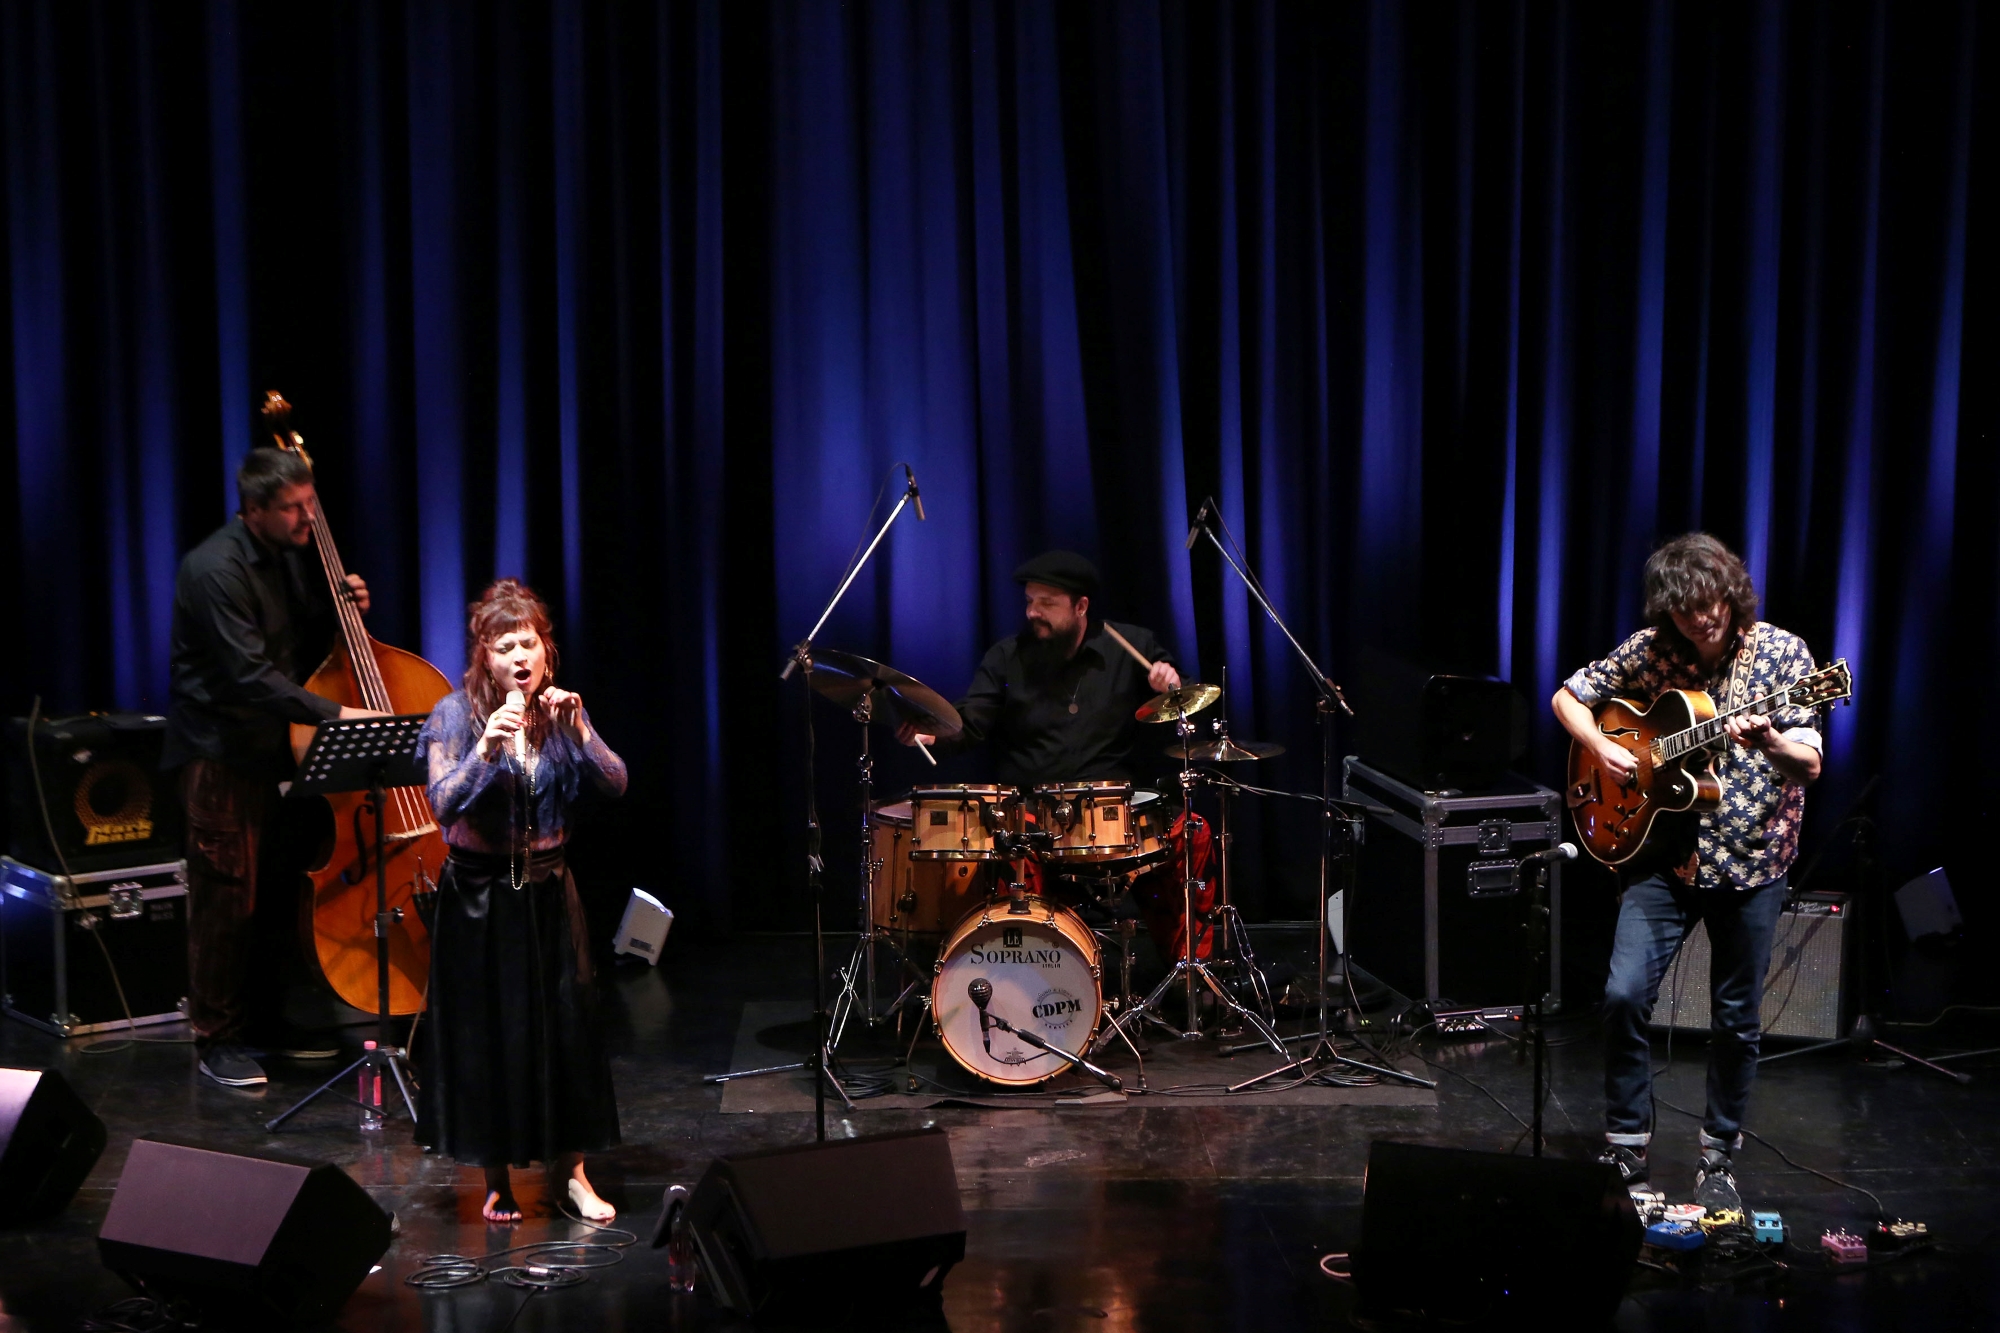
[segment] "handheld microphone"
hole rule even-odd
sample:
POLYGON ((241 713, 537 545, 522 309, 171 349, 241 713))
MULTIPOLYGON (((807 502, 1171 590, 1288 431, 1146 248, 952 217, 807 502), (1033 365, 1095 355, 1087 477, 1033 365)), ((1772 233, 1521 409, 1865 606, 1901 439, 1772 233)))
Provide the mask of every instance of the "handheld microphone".
POLYGON ((992 995, 992 986, 987 979, 980 977, 972 980, 968 985, 968 994, 979 1010, 982 1043, 986 1051, 990 1056, 990 1030, 987 1012, 987 1007, 992 995))
POLYGON ((925 515, 921 495, 916 483, 913 470, 908 463, 903 463, 903 469, 906 474, 906 480, 911 498, 914 502, 916 514, 919 521, 925 521, 925 515))
POLYGON ((1533 865, 1541 865, 1576 859, 1579 853, 1578 848, 1571 842, 1562 842, 1524 857, 1520 863, 1523 868, 1533 865))
POLYGON ((1193 521, 1185 542, 1185 549, 1191 551, 1196 543, 1198 536, 1202 530, 1211 505, 1211 499, 1204 499, 1193 521))
MULTIPOLYGON (((527 762, 526 737, 526 722, 524 716, 522 728, 515 733, 512 739, 512 744, 516 759, 525 770, 527 762)), ((526 706, 526 697, 521 690, 509 690, 505 702, 511 705, 526 706)))

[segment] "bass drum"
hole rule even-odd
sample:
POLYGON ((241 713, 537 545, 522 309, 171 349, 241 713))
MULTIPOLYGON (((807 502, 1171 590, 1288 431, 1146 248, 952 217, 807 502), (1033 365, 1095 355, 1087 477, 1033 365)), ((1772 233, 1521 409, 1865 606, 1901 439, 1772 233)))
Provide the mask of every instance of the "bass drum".
POLYGON ((933 948, 939 938, 985 899, 1004 878, 1004 861, 916 859, 911 855, 915 847, 913 808, 910 800, 878 805, 870 820, 872 874, 869 896, 871 918, 876 928, 901 935, 925 937, 933 948))
POLYGON ((936 965, 932 997, 932 1017, 945 1050, 964 1068, 999 1086, 1028 1086, 1046 1081, 1071 1066, 994 1027, 982 1033, 981 1012, 968 995, 970 982, 983 977, 993 988, 987 1011, 1063 1050, 1081 1055, 1095 1034, 1102 1012, 1099 945, 1091 931, 1073 912, 1046 900, 1030 897, 1026 914, 1011 913, 1007 899, 990 901, 962 921, 947 939, 936 965))

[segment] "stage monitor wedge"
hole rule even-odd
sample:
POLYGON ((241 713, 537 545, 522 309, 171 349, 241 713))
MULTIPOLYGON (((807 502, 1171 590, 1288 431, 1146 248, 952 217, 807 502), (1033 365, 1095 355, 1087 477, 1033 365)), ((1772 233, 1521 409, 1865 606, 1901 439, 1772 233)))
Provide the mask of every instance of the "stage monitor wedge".
POLYGON ((106 1127, 58 1072, 0 1068, 0 1225, 11 1225, 52 1216, 67 1206, 108 1143, 106 1127))
POLYGON ((947 1135, 935 1127, 725 1156, 710 1163, 687 1205, 687 1220, 718 1303, 742 1315, 806 1314, 835 1321, 847 1307, 901 1307, 938 1296, 945 1275, 965 1254, 965 1222, 947 1135))
POLYGON ((1360 1313, 1374 1319, 1411 1317, 1460 1326, 1585 1330, 1608 1327, 1619 1306, 1641 1247, 1642 1227, 1631 1199, 1611 1165, 1378 1141, 1371 1146, 1364 1188, 1361 1242, 1352 1260, 1360 1313))
POLYGON ((97 1242, 104 1264, 148 1293, 193 1300, 206 1323, 263 1328, 320 1322, 333 1317, 390 1246, 392 1219, 354 1180, 332 1164, 268 1155, 251 1156, 189 1144, 142 1138, 135 1141, 97 1242))

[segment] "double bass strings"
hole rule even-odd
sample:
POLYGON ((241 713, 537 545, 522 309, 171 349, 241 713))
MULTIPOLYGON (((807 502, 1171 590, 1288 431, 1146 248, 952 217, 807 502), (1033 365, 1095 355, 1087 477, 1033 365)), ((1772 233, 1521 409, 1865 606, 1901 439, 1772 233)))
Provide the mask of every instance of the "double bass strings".
MULTIPOLYGON (((317 553, 334 601, 349 665, 366 707, 382 713, 394 712, 353 593, 346 583, 346 575, 321 507, 315 503, 311 517, 317 553)), ((434 823, 426 806, 420 804, 413 788, 397 787, 388 789, 396 836, 405 837, 425 831, 434 823)))

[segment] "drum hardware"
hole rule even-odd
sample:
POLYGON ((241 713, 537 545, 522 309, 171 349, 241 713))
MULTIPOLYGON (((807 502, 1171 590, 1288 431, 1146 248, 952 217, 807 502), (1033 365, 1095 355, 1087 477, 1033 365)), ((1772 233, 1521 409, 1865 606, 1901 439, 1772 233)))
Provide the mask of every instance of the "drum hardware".
POLYGON ((1150 1016, 1164 1023, 1160 1008, 1168 991, 1178 984, 1186 988, 1186 1027, 1177 1033, 1182 1040, 1202 1039, 1197 999, 1203 985, 1215 996, 1224 1014, 1231 1015, 1250 1026, 1282 1056, 1286 1048, 1270 1023, 1261 1015, 1245 1007, 1217 978, 1213 964, 1196 956, 1196 936, 1199 922, 1194 905, 1198 885, 1193 866, 1194 790, 1200 778, 1190 759, 1196 727, 1192 715, 1222 697, 1220 687, 1199 684, 1186 686, 1150 701, 1136 714, 1141 721, 1172 722, 1181 738, 1183 751, 1181 781, 1183 813, 1182 829, 1184 953, 1134 1012, 1119 1015, 1116 1023, 1122 1033, 1125 1020, 1150 1016))
MULTIPOLYGON (((802 669, 808 694, 819 694, 855 710, 862 723, 864 798, 872 787, 872 760, 868 755, 868 724, 874 717, 876 696, 881 696, 886 724, 910 722, 925 733, 945 738, 962 731, 962 720, 947 701, 911 676, 865 658, 816 646, 815 639, 903 510, 917 499, 916 485, 911 478, 904 494, 843 575, 830 600, 808 634, 794 646, 780 675, 781 682, 802 669)), ((851 1110, 854 1103, 833 1073, 824 990, 827 968, 824 933, 822 840, 814 788, 815 726, 810 699, 805 707, 806 881, 813 914, 814 954, 813 983, 815 1050, 809 1061, 761 1070, 707 1076, 704 1082, 719 1083, 736 1078, 808 1068, 814 1069, 815 1139, 826 1140, 825 1089, 830 1083, 851 1110)), ((873 1019, 875 935, 870 907, 872 845, 868 838, 871 800, 863 799, 863 872, 860 886, 860 939, 856 951, 860 967, 853 960, 843 972, 842 998, 852 996, 856 971, 864 974, 865 998, 862 1009, 873 1019)), ((928 749, 920 746, 929 762, 937 762, 928 749)))
POLYGON ((1397 1070, 1376 1069, 1338 1055, 1332 1035, 1332 932, 1326 921, 1333 897, 1334 823, 1347 815, 1334 795, 1334 715, 1354 716, 1340 687, 1312 658, 1268 599, 1258 579, 1217 536, 1209 521, 1211 513, 1228 533, 1216 501, 1209 496, 1198 511, 1188 536, 1189 550, 1203 534, 1291 646, 1318 694, 1315 711, 1321 734, 1322 791, 1319 797, 1321 820, 1319 963, 1318 974, 1318 1030, 1307 1055, 1238 1086, 1243 1088, 1273 1076, 1322 1063, 1340 1063, 1434 1087, 1434 1082, 1397 1070))

